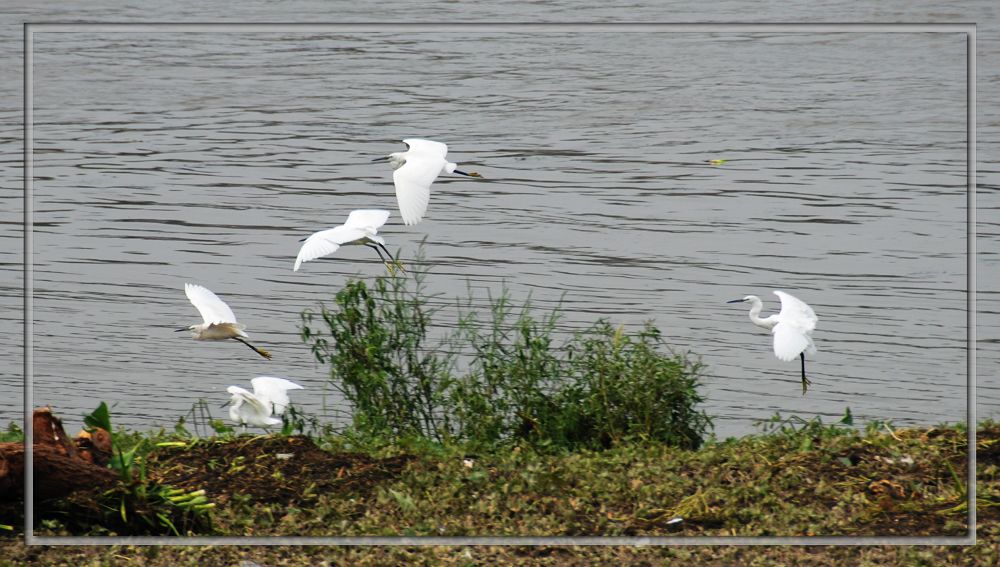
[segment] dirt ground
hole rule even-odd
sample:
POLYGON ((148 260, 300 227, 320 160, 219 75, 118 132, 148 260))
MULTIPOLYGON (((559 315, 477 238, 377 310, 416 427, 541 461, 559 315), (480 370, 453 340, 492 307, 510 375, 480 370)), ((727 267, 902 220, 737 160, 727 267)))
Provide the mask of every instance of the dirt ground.
POLYGON ((150 454, 147 465, 151 472, 150 479, 176 488, 205 490, 209 500, 224 506, 236 493, 259 503, 281 503, 290 506, 298 506, 315 500, 318 494, 336 494, 348 492, 365 494, 380 482, 398 477, 400 472, 414 457, 406 455, 378 459, 359 453, 330 453, 319 448, 309 438, 301 436, 281 437, 242 437, 226 442, 201 442, 181 448, 164 448, 150 454))

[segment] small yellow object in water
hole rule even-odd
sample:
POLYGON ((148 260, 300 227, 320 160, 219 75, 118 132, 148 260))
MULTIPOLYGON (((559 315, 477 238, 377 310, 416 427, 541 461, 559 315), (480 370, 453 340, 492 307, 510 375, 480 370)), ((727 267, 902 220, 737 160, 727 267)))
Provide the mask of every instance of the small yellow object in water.
POLYGON ((721 165, 727 162, 729 160, 721 159, 711 159, 713 160, 709 160, 709 163, 713 165, 721 165))

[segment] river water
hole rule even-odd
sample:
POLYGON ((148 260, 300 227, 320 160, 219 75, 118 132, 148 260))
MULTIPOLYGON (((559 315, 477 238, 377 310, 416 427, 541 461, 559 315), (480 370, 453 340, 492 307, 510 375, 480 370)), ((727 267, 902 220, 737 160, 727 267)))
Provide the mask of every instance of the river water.
MULTIPOLYGON (((707 366, 703 390, 719 436, 744 434, 775 412, 837 419, 848 406, 859 420, 885 419, 904 426, 965 419, 967 392, 966 37, 959 33, 694 33, 574 31, 304 32, 115 32, 37 32, 34 37, 34 404, 50 404, 72 424, 101 401, 112 403, 115 421, 131 428, 169 427, 201 397, 222 417, 226 387, 262 374, 288 377, 307 387, 292 398, 302 409, 335 421, 345 409, 298 335, 299 311, 330 299, 349 277, 369 278, 386 271, 369 249, 350 247, 291 272, 301 237, 341 223, 353 208, 388 208, 394 213, 381 233, 406 260, 425 238, 428 288, 446 301, 471 291, 481 300, 506 285, 515 301, 529 297, 542 310, 562 300, 564 332, 581 328, 602 317, 633 330, 652 319, 672 346, 698 354, 707 366), (389 165, 370 160, 402 148, 407 136, 448 142, 450 159, 486 178, 439 177, 424 223, 406 228, 398 217, 389 165), (772 289, 786 290, 811 304, 819 316, 809 393, 801 396, 797 364, 774 359, 768 334, 749 323, 744 306, 724 303, 751 293, 763 297, 766 315, 778 307, 772 289), (183 293, 184 282, 205 284, 228 302, 256 344, 275 353, 267 362, 239 344, 196 342, 174 329, 201 321, 183 293)), ((20 398, 0 400, 4 422, 19 415, 20 398)), ((980 381, 980 403, 996 406, 998 390, 980 381)), ((15 251, 20 227, 10 223, 2 235, 15 251)), ((444 331, 454 322, 454 311, 447 307, 436 320, 444 331)), ((19 333, 18 313, 7 311, 4 330, 19 333)), ((995 366, 996 352, 980 356, 980 367, 995 366)), ((15 270, 20 257, 11 251, 4 269, 15 270)), ((18 368, 10 368, 3 380, 20 381, 18 368)))

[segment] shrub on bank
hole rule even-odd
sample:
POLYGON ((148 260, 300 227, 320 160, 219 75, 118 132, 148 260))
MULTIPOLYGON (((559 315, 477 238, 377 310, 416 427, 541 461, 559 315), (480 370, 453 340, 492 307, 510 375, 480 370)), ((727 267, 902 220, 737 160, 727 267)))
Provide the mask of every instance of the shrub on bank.
POLYGON ((627 439, 649 439, 684 448, 698 448, 711 428, 711 419, 696 407, 705 399, 697 392, 702 365, 685 354, 670 351, 655 326, 648 323, 638 332, 628 332, 601 319, 560 345, 555 343, 559 308, 539 315, 527 301, 516 307, 506 292, 488 298, 485 318, 470 297, 459 310, 457 328, 432 345, 432 317, 442 308, 433 306, 423 287, 426 272, 414 271, 407 277, 378 276, 369 284, 362 280, 351 280, 334 296, 332 304, 302 312, 301 337, 320 363, 329 365, 331 383, 352 406, 352 430, 367 437, 391 440, 413 437, 457 441, 490 447, 523 439, 539 446, 567 448, 605 448, 627 439))

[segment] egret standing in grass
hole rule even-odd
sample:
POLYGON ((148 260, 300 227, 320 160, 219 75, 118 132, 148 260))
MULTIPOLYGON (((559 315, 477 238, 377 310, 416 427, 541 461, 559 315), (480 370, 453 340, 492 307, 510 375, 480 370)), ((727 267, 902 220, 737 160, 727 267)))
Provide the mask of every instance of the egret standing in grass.
POLYGON ((750 294, 741 299, 733 300, 727 303, 750 302, 749 318, 755 325, 770 330, 773 336, 773 347, 775 356, 784 362, 792 361, 796 356, 800 357, 802 364, 802 392, 804 395, 810 382, 806 377, 805 364, 805 353, 814 354, 816 350, 811 335, 816 326, 818 318, 811 307, 797 298, 782 291, 773 291, 782 303, 780 311, 765 318, 759 317, 763 304, 759 297, 750 294))
POLYGON ((283 378, 262 376, 251 379, 252 393, 238 386, 231 386, 226 389, 231 395, 231 406, 229 412, 230 418, 245 429, 247 425, 265 427, 282 424, 282 420, 271 416, 281 415, 289 404, 288 390, 304 388, 300 385, 283 378))
POLYGON ((185 283, 185 292, 188 298, 201 315, 204 321, 202 324, 193 325, 179 329, 178 332, 186 330, 191 331, 192 337, 198 340, 222 340, 233 339, 244 344, 266 359, 271 359, 272 355, 268 352, 252 345, 247 341, 249 337, 243 330, 245 326, 237 323, 235 316, 230 307, 211 291, 200 285, 185 283))
POLYGON ((390 215, 390 211, 361 209, 352 211, 343 225, 317 232, 309 236, 301 247, 294 264, 293 271, 298 271, 302 263, 307 262, 332 253, 344 245, 364 245, 374 249, 391 272, 395 267, 402 270, 402 266, 396 261, 385 247, 385 241, 382 237, 377 235, 377 229, 384 225, 390 215), (388 259, 383 255, 382 250, 388 255, 388 259))
POLYGON ((419 223, 427 210, 431 185, 440 173, 453 173, 477 178, 482 176, 475 172, 465 172, 457 169, 457 164, 448 162, 445 156, 448 150, 446 144, 422 139, 406 139, 402 142, 407 145, 409 151, 392 153, 385 157, 379 158, 373 161, 388 160, 394 170, 393 177, 400 213, 405 225, 413 225, 419 223))

